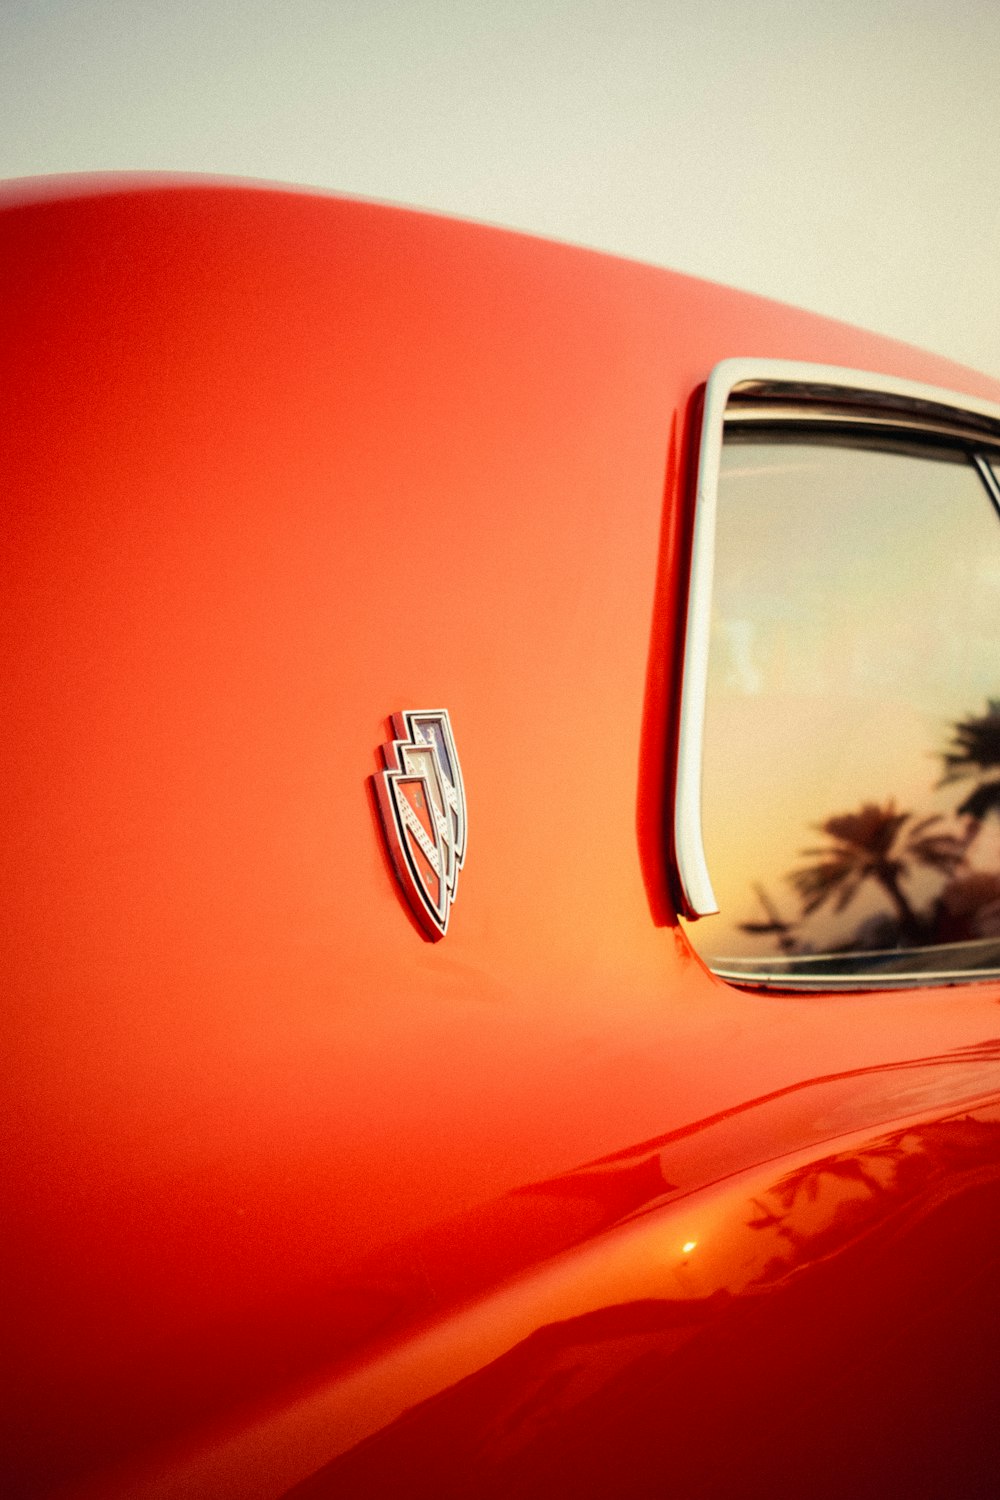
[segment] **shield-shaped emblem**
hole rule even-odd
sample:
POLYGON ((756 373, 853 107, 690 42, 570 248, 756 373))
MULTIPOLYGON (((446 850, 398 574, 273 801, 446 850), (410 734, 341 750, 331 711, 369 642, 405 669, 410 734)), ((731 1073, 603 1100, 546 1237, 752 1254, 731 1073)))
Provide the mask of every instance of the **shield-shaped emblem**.
POLYGON ((408 711, 392 716, 393 740, 381 749, 386 769, 373 779, 387 846, 402 889, 424 933, 433 940, 444 936, 466 849, 466 811, 462 778, 449 718, 446 710, 408 711))

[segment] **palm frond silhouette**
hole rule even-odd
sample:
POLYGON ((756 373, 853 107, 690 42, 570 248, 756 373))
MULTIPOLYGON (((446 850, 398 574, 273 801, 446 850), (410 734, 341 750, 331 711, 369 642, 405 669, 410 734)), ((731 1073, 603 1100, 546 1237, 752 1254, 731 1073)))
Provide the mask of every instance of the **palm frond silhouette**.
POLYGON ((952 739, 942 756, 945 770, 940 785, 975 777, 978 783, 958 808, 958 812, 980 822, 992 811, 1000 813, 1000 699, 988 699, 985 714, 956 721, 952 726, 952 739))
POLYGON ((795 952, 795 924, 784 920, 762 884, 754 881, 752 887, 766 915, 766 921, 745 921, 738 924, 739 930, 749 934, 775 936, 779 950, 789 955, 795 952))
POLYGON ((949 832, 938 814, 916 820, 911 812, 897 810, 893 799, 882 805, 868 801, 856 812, 833 815, 814 827, 830 840, 826 845, 801 850, 802 857, 812 861, 787 877, 801 899, 803 916, 809 916, 827 903, 837 912, 845 910, 866 882, 874 882, 887 895, 899 919, 901 933, 912 940, 921 934, 921 922, 902 887, 901 880, 914 866, 924 866, 949 876, 960 866, 965 852, 965 842, 949 832))

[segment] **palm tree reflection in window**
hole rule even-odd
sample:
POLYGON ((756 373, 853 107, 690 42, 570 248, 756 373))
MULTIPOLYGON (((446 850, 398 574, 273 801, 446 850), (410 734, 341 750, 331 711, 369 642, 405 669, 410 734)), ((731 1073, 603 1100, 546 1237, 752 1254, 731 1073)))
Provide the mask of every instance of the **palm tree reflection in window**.
POLYGON ((924 924, 905 895, 900 880, 911 866, 922 865, 950 876, 961 863, 965 847, 959 838, 941 829, 942 817, 934 815, 915 821, 912 812, 897 812, 892 801, 882 807, 867 802, 858 812, 831 816, 817 827, 833 841, 825 847, 803 850, 805 856, 815 856, 815 862, 791 873, 788 878, 801 899, 804 918, 829 901, 837 912, 845 909, 867 879, 881 886, 896 912, 900 942, 908 944, 920 943, 926 936, 924 924))
POLYGON ((1000 870, 976 863, 976 851, 986 820, 994 813, 1000 819, 1000 699, 989 699, 985 714, 969 716, 953 723, 951 741, 941 756, 945 768, 939 786, 975 778, 977 782, 950 818, 897 809, 893 799, 884 804, 865 802, 857 811, 833 814, 814 826, 829 842, 802 850, 802 857, 811 861, 785 876, 799 900, 799 914, 787 921, 759 882, 753 888, 768 920, 740 923, 741 931, 775 937, 777 949, 785 955, 815 951, 809 939, 809 920, 824 908, 838 914, 846 910, 862 890, 876 888, 888 901, 892 914, 869 915, 831 951, 855 952, 945 944, 1000 936, 1000 870), (919 904, 912 891, 914 875, 920 868, 943 877, 931 898, 919 904))

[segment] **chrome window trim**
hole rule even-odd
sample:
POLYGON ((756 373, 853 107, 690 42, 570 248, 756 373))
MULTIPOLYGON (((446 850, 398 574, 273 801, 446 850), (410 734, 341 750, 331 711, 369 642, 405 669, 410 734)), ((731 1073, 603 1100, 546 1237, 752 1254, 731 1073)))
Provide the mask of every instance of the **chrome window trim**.
POLYGON ((973 461, 982 479, 999 516, 1000 516, 1000 485, 994 468, 980 452, 973 455, 973 461))
POLYGON ((1000 939, 989 938, 926 947, 916 950, 887 950, 853 955, 839 967, 831 967, 831 954, 801 955, 792 962, 778 959, 772 968, 762 960, 741 964, 738 959, 719 964, 713 971, 720 977, 733 983, 756 988, 792 991, 851 991, 965 983, 995 978, 1000 957, 1000 939), (951 968, 928 967, 928 958, 946 953, 953 961, 951 968), (990 967, 960 962, 977 956, 994 960, 990 967))
POLYGON ((701 429, 681 686, 676 779, 674 793, 673 854, 680 914, 693 920, 719 911, 704 851, 701 789, 718 488, 726 409, 735 396, 741 420, 772 420, 796 423, 835 422, 842 426, 887 426, 902 432, 939 436, 965 445, 1000 513, 1000 491, 988 464, 973 451, 977 446, 1000 447, 1000 405, 935 387, 853 369, 780 360, 733 358, 717 363, 706 382, 701 429))

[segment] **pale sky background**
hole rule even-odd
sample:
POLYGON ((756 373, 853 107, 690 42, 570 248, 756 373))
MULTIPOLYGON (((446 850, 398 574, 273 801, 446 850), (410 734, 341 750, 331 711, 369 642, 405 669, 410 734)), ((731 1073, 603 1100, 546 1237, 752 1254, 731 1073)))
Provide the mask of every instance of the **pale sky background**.
POLYGON ((203 172, 281 180, 448 212, 605 249, 743 287, 901 337, 1000 376, 1000 0, 468 0, 0 0, 0 177, 127 168, 203 172))

